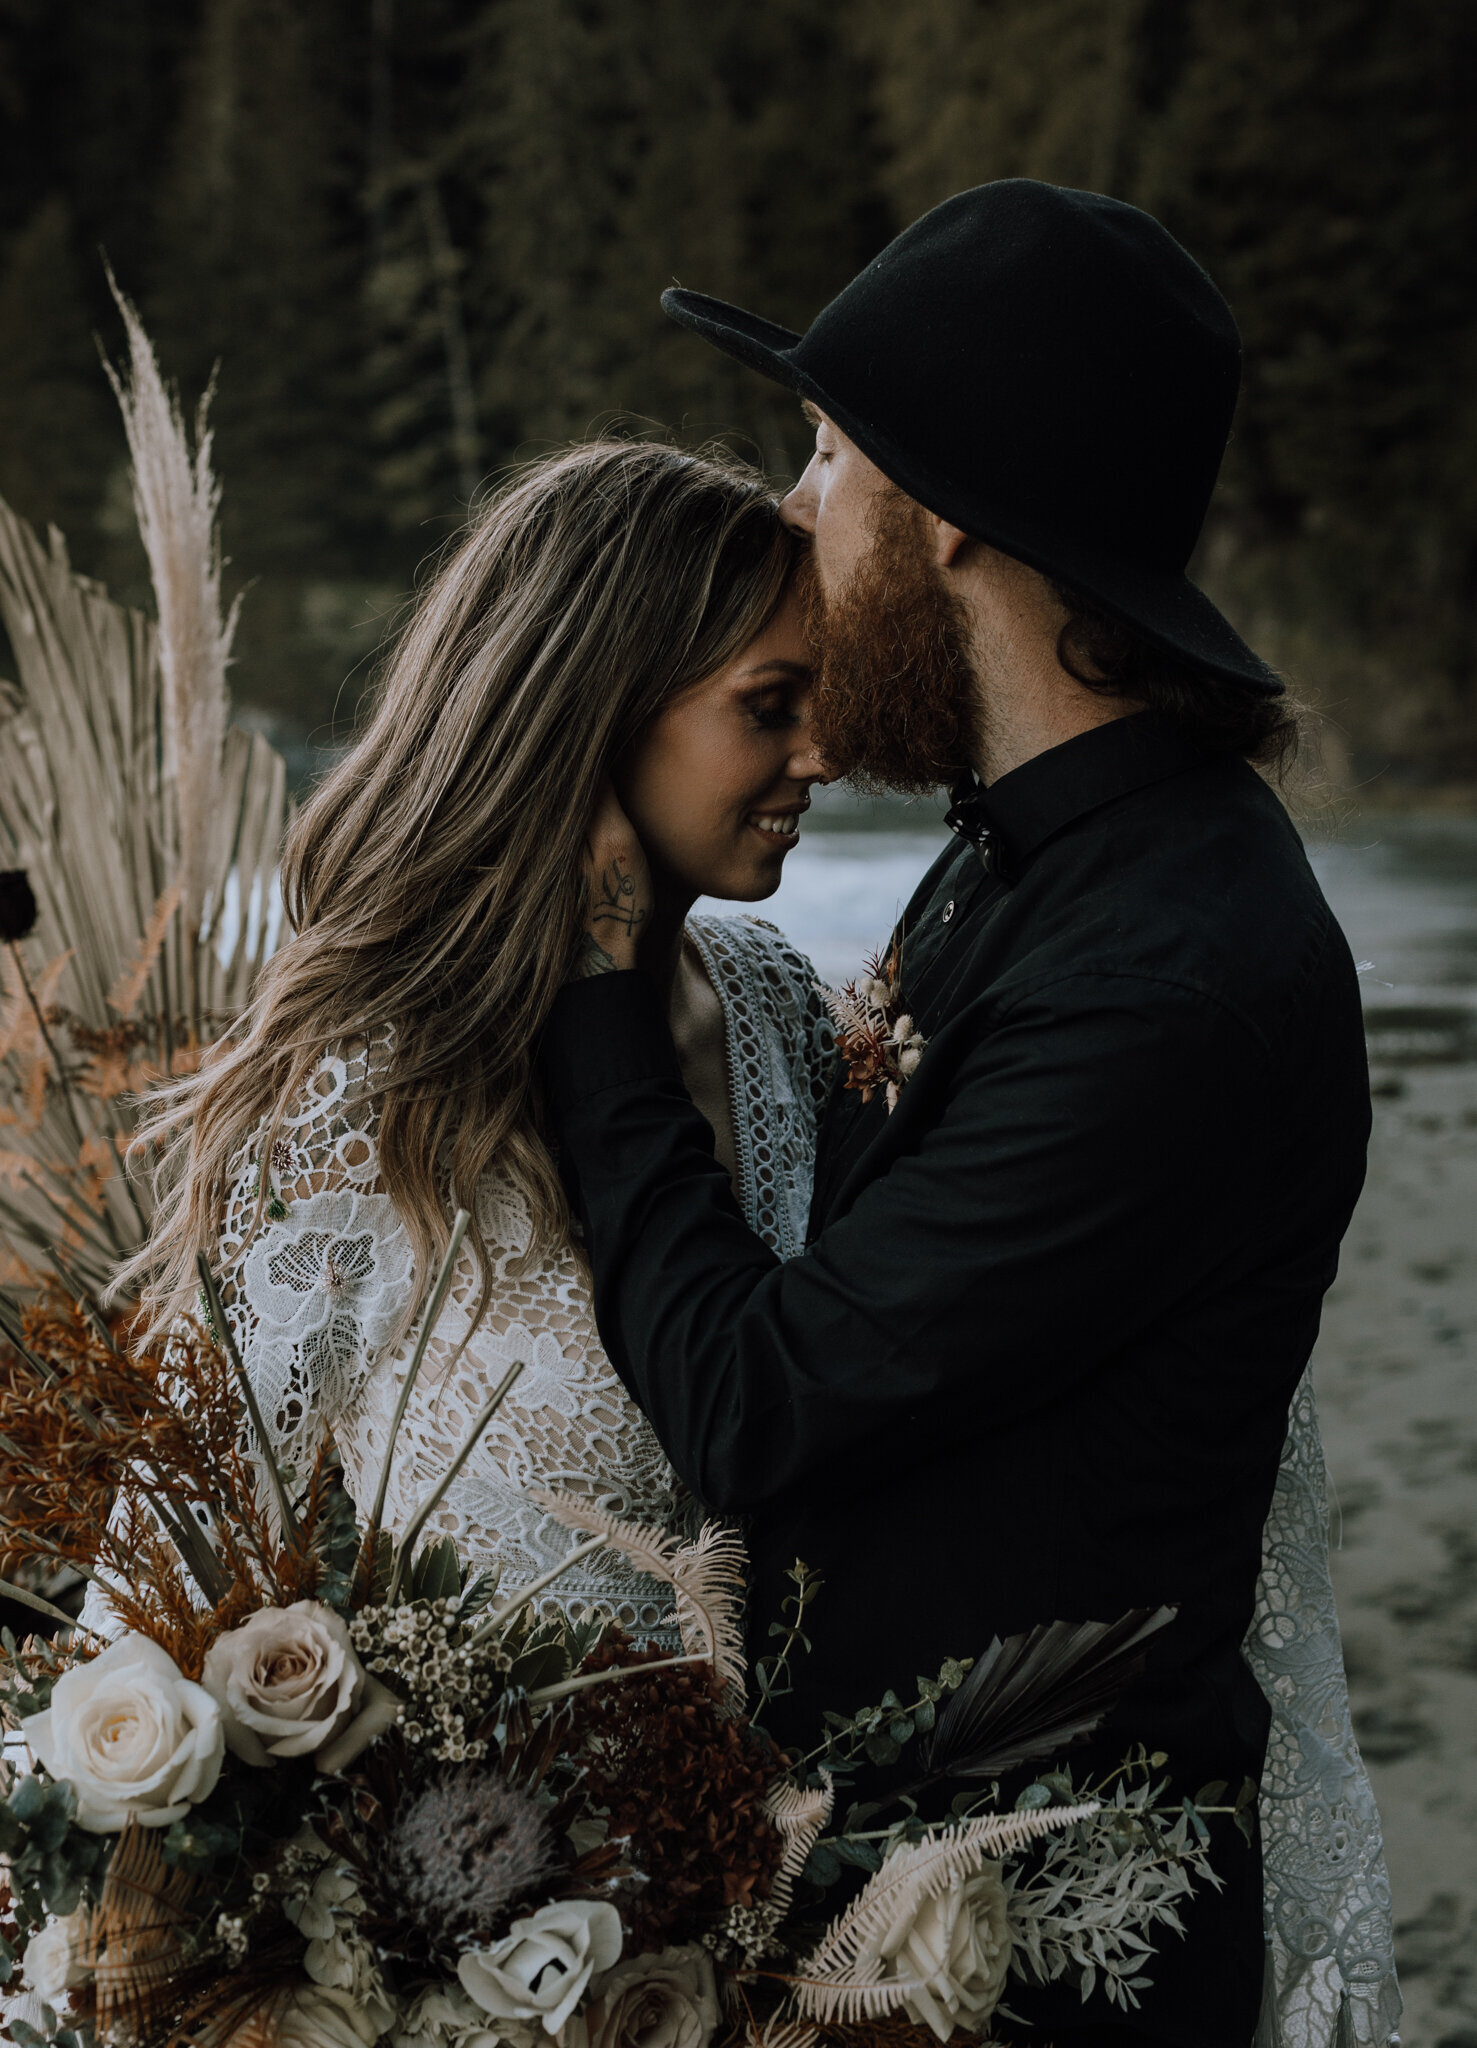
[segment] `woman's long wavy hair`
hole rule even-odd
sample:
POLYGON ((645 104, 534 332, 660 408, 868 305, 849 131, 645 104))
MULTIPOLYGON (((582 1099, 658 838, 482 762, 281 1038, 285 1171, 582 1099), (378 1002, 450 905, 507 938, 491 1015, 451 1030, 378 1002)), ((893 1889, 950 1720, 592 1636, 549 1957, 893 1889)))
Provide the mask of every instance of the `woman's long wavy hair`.
MULTIPOLYGON (((475 1188, 495 1158, 527 1199, 536 1249, 565 1241, 569 1219, 562 1186, 539 1132, 533 1065, 537 1036, 570 962, 582 924, 584 834, 602 777, 663 705, 737 655, 773 616, 796 554, 762 476, 719 450, 692 454, 658 443, 603 440, 525 465, 479 511, 415 609, 388 664, 369 723, 290 828, 281 873, 293 936, 268 964, 246 1012, 193 1076, 162 1093, 139 1140, 156 1148, 159 1207, 148 1247, 118 1274, 116 1289, 140 1286, 153 1330, 195 1301, 197 1253, 214 1253, 231 1171, 246 1139, 262 1160, 327 1048, 392 1027, 388 1051, 373 1073, 381 1176, 414 1245, 418 1295, 449 1241, 449 1202, 476 1213, 475 1188)), ((485 1247, 474 1234, 475 1248, 487 1292, 485 1247)))

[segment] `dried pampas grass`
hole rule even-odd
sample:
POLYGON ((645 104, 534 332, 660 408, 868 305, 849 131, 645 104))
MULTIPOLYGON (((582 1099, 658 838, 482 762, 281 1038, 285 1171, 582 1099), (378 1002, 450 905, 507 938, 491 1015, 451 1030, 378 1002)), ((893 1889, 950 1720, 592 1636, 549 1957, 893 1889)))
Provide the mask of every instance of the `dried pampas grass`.
POLYGON ((64 1268, 95 1293, 146 1237, 151 1207, 146 1187, 127 1181, 122 1162, 137 1122, 131 1098, 155 1078, 194 1071, 204 1047, 238 1015, 274 939, 276 870, 286 812, 285 764, 263 738, 228 726, 225 677, 236 611, 221 615, 221 560, 214 527, 219 501, 203 414, 192 452, 178 404, 166 392, 137 314, 121 298, 132 367, 113 376, 133 452, 136 505, 156 586, 159 626, 112 602, 98 585, 72 572, 60 533, 43 540, 0 502, 0 615, 18 670, 0 683, 0 868, 22 874, 39 911, 34 933, 0 945, 0 1264, 9 1283, 32 1288, 64 1268))

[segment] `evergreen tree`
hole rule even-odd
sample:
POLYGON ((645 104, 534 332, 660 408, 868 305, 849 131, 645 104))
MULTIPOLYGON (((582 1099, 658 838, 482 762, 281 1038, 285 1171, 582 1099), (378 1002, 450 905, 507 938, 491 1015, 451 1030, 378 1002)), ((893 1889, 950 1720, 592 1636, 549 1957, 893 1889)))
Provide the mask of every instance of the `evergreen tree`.
POLYGON ((0 495, 35 524, 57 523, 75 546, 81 561, 95 555, 109 471, 122 470, 122 437, 106 394, 78 274, 70 209, 65 199, 53 194, 9 243, 0 274, 0 495))
POLYGON ((163 360, 190 394, 202 391, 219 363, 219 388, 212 410, 225 489, 222 528, 235 575, 254 581, 239 640, 240 668, 259 700, 292 711, 310 694, 316 718, 328 672, 342 657, 338 634, 316 623, 336 608, 325 582, 359 576, 377 564, 378 523, 373 517, 361 375, 358 282, 363 260, 360 164, 353 154, 343 98, 335 96, 351 23, 350 9, 304 7, 295 0, 205 0, 194 44, 183 67, 177 123, 160 197, 155 265, 144 301, 163 360))

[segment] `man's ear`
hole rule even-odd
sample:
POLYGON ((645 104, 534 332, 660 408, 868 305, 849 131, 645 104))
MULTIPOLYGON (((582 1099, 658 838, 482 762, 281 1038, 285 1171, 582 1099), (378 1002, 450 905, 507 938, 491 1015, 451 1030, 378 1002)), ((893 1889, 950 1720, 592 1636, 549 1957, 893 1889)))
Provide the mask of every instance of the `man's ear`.
POLYGON ((962 552, 971 542, 972 537, 963 530, 945 521, 936 515, 929 515, 935 535, 935 558, 939 568, 953 567, 962 552))

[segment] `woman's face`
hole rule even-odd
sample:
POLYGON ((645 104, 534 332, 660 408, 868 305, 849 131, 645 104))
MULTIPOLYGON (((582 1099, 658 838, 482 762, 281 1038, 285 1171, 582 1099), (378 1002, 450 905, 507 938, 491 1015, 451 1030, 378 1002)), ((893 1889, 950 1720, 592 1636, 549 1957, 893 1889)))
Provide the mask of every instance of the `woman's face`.
POLYGON ((809 679, 799 597, 793 584, 769 625, 726 666, 688 689, 655 717, 624 759, 614 778, 618 795, 648 854, 658 886, 665 882, 690 894, 754 902, 778 889, 784 857, 798 844, 800 816, 809 805, 809 788, 825 774, 811 743, 807 706, 809 679))

